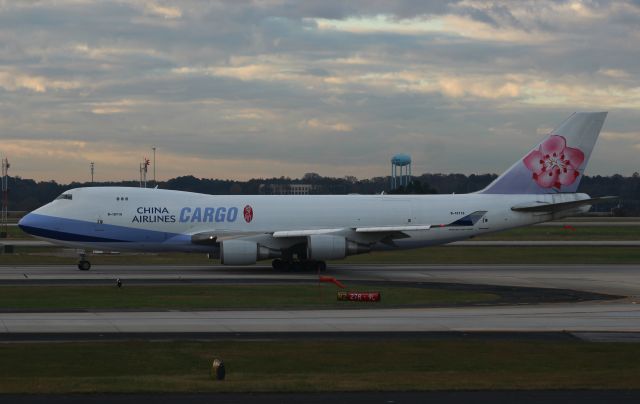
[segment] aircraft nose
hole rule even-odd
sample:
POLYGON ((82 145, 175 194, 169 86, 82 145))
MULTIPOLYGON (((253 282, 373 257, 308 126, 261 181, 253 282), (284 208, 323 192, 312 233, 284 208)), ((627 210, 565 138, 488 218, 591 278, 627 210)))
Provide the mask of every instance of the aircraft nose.
POLYGON ((29 234, 33 234, 34 229, 38 229, 37 221, 32 213, 28 213, 19 220, 18 225, 20 229, 29 234))

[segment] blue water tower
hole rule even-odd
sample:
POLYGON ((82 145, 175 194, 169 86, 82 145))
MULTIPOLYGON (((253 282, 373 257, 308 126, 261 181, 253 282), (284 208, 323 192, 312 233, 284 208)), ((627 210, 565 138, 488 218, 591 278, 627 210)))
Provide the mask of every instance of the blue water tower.
POLYGON ((411 157, 407 154, 402 153, 396 155, 391 158, 391 189, 395 189, 401 186, 408 186, 411 180, 411 157))

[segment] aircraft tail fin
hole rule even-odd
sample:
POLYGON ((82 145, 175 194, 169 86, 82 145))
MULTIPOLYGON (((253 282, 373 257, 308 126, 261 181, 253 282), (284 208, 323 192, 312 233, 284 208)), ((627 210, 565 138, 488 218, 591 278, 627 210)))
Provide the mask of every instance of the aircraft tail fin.
POLYGON ((563 192, 576 192, 585 168, 605 120, 608 112, 579 112, 573 114, 554 130, 530 152, 512 166, 484 189, 478 192, 488 194, 545 194, 563 192))

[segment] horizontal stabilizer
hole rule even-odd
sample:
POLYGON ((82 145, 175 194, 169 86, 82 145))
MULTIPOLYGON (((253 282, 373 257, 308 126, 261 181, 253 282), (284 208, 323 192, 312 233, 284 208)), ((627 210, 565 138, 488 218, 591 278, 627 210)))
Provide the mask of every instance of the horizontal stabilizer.
POLYGON ((567 202, 553 203, 540 202, 531 204, 517 205, 511 208, 512 211, 523 212, 549 212, 551 213, 574 208, 587 205, 592 205, 604 202, 607 202, 619 199, 617 196, 603 196, 605 197, 600 197, 567 202))
POLYGON ((474 226, 488 211, 476 211, 459 219, 445 226, 449 227, 470 226, 474 226))

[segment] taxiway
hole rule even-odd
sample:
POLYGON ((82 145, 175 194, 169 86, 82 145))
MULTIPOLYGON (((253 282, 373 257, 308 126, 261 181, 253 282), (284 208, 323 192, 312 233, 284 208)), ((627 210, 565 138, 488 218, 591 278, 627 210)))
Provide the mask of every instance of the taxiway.
MULTIPOLYGON (((527 264, 483 265, 396 265, 374 264, 358 265, 330 264, 326 274, 333 276, 345 281, 434 282, 568 289, 591 292, 635 297, 640 295, 640 265, 566 265, 531 265, 527 264)), ((69 281, 74 282, 123 279, 153 282, 159 280, 184 282, 202 280, 218 280, 246 282, 250 280, 269 280, 274 281, 307 280, 311 281, 317 279, 317 272, 291 272, 275 271, 269 266, 230 267, 217 265, 204 266, 156 265, 129 266, 125 265, 96 265, 89 271, 79 271, 71 261, 69 265, 17 266, 0 266, 0 282, 31 281, 58 283, 69 281)))
POLYGON ((169 332, 250 333, 270 332, 277 333, 318 332, 422 332, 445 331, 485 332, 489 331, 524 332, 590 331, 625 332, 640 332, 640 306, 629 302, 614 303, 537 305, 503 307, 499 306, 454 308, 418 309, 302 310, 260 310, 113 312, 104 311, 71 313, 0 313, 0 333, 113 333, 128 332, 165 333, 169 332))
MULTIPOLYGON (((0 313, 0 333, 158 333, 181 332, 235 333, 368 332, 498 331, 502 332, 559 331, 584 332, 640 332, 640 305, 636 304, 636 296, 640 296, 640 265, 430 265, 337 265, 330 267, 329 273, 345 281, 365 280, 415 282, 438 282, 570 289, 628 296, 624 299, 609 301, 501 306, 412 309, 322 310, 141 311, 114 312, 104 311, 65 313, 0 313)), ((182 282, 192 280, 219 280, 234 281, 268 280, 272 281, 313 280, 318 274, 276 272, 265 266, 234 268, 214 266, 98 266, 88 272, 77 271, 70 266, 5 266, 0 269, 0 283, 59 282, 92 282, 98 279, 111 280, 117 278, 151 282, 160 280, 182 282)))

